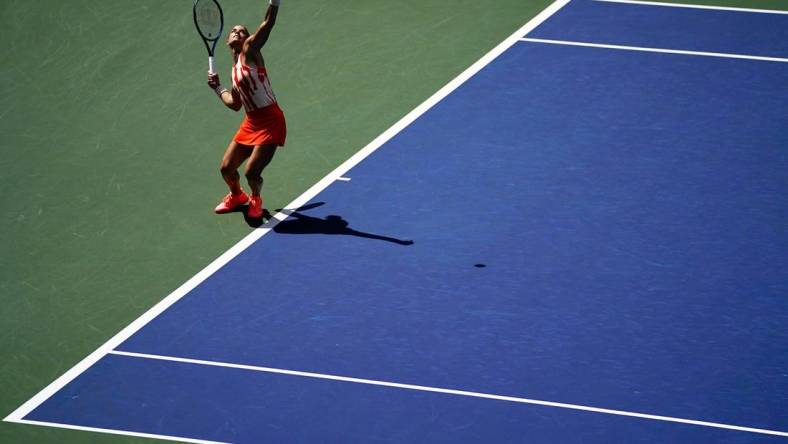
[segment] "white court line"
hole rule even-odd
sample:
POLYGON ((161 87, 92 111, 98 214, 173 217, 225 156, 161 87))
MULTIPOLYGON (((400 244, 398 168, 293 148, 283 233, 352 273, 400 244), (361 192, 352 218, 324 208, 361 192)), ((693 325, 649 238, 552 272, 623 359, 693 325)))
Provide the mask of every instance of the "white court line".
POLYGON ((294 210, 302 206, 393 137, 456 89, 531 31, 567 4, 571 0, 556 0, 527 23, 421 104, 384 132, 288 205, 289 210, 280 211, 265 224, 252 232, 198 273, 122 330, 117 334, 6 417, 4 421, 19 422, 42 403, 90 367, 205 280, 268 232, 294 210))
POLYGON ((348 182, 351 181, 351 178, 347 177, 338 177, 337 180, 338 181, 348 182))
POLYGON ((27 420, 22 419, 20 420, 8 421, 11 422, 31 425, 46 426, 68 429, 112 434, 156 439, 201 444, 231 444, 225 442, 194 439, 167 435, 152 434, 128 431, 82 426, 41 421, 27 420))
POLYGON ((306 372, 205 360, 192 359, 132 352, 112 351, 110 354, 139 358, 227 368, 304 377, 403 389, 446 394, 511 402, 614 415, 716 428, 755 433, 788 437, 788 432, 747 427, 711 422, 617 410, 572 404, 484 393, 399 383, 333 375, 306 372))
POLYGON ((724 58, 741 59, 761 61, 788 63, 788 58, 767 57, 737 54, 691 51, 645 47, 640 47, 616 45, 591 43, 583 42, 545 39, 531 38, 523 38, 519 41, 550 44, 587 47, 613 49, 635 51, 676 54, 724 58))
POLYGON ((661 6, 668 7, 685 8, 728 11, 773 14, 788 14, 788 11, 764 9, 758 9, 734 7, 713 6, 692 4, 672 3, 645 1, 635 0, 594 0, 599 2, 616 3, 640 5, 661 6))

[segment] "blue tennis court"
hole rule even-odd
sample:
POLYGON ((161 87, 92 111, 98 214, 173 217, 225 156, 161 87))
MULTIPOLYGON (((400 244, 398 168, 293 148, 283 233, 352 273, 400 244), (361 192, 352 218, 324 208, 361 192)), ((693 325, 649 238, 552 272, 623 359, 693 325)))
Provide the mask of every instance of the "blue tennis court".
POLYGON ((139 321, 14 414, 20 422, 195 442, 298 442, 759 443, 786 442, 788 432, 788 168, 788 14, 578 0, 560 1, 514 36, 464 82, 288 208, 216 264, 170 297, 166 305, 139 321))

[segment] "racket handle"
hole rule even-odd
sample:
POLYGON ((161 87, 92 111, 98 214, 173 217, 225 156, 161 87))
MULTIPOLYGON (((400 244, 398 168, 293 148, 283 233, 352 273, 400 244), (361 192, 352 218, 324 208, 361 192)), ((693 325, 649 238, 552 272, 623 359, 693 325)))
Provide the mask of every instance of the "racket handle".
POLYGON ((213 56, 209 56, 209 72, 210 74, 214 74, 216 73, 215 69, 214 58, 213 56))

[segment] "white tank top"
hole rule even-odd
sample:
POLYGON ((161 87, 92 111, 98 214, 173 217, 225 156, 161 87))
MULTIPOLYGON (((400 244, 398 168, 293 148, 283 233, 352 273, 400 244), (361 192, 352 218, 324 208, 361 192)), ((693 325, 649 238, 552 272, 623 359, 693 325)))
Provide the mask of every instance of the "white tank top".
POLYGON ((241 62, 242 56, 239 56, 232 70, 232 79, 233 87, 238 93, 241 98, 244 107, 247 113, 259 109, 269 106, 277 102, 272 89, 265 68, 258 68, 254 66, 247 66, 241 62))

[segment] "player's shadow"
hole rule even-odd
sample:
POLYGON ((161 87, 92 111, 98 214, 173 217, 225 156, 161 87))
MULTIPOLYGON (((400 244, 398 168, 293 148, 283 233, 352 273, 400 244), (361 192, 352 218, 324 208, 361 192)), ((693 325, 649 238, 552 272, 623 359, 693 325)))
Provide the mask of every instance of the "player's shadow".
POLYGON ((323 201, 318 203, 307 205, 294 210, 278 210, 289 216, 289 218, 277 224, 273 229, 274 232, 282 234, 314 234, 337 235, 346 235, 359 237, 368 239, 385 241, 401 245, 408 246, 414 243, 412 240, 402 240, 387 236, 359 231, 349 227, 349 222, 336 215, 330 215, 324 218, 313 217, 303 214, 304 211, 323 205, 323 201))
POLYGON ((246 222, 250 227, 254 228, 258 228, 262 226, 271 220, 272 216, 268 209, 263 209, 263 216, 260 218, 253 218, 249 217, 248 212, 248 204, 238 206, 238 207, 229 212, 231 213, 242 213, 246 222))
POLYGON ((272 216, 268 209, 263 209, 263 216, 260 218, 252 218, 248 216, 248 205, 244 205, 233 211, 234 212, 242 212, 245 220, 248 225, 253 228, 257 228, 262 226, 266 223, 271 220, 272 216))

